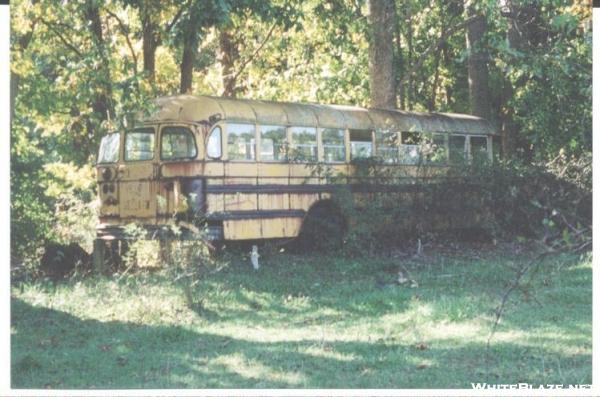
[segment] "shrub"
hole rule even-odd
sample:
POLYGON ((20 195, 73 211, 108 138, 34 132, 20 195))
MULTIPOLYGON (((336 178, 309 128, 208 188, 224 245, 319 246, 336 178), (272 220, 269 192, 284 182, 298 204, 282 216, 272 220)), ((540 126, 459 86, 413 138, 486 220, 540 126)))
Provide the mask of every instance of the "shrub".
MULTIPOLYGON (((348 221, 349 228, 345 240, 345 251, 352 255, 390 248, 420 238, 447 236, 459 238, 487 235, 489 237, 537 239, 554 248, 569 246, 576 249, 589 247, 591 232, 591 161, 576 159, 562 161, 560 166, 528 165, 512 161, 498 161, 493 164, 487 162, 446 168, 420 167, 415 177, 406 175, 406 167, 387 167, 375 158, 355 162, 356 172, 348 184, 340 184, 332 199, 342 210, 348 221)), ((336 178, 348 178, 344 174, 336 178)))

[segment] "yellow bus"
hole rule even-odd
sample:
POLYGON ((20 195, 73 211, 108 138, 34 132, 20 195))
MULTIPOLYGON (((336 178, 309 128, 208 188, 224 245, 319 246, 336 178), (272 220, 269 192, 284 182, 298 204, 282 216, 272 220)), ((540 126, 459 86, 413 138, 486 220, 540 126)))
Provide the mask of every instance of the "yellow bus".
POLYGON ((97 233, 98 241, 125 239, 124 226, 133 223, 143 226, 151 237, 167 238, 168 226, 176 223, 194 229, 200 221, 212 240, 245 240, 298 237, 304 221, 331 199, 331 173, 352 176, 354 171, 353 159, 378 157, 385 166, 396 168, 409 178, 415 176, 417 168, 442 169, 454 161, 469 161, 479 158, 492 159, 492 138, 496 132, 487 121, 470 115, 439 113, 422 113, 332 105, 290 103, 184 95, 156 99, 157 110, 129 130, 110 133, 102 139, 97 164, 98 193, 101 203, 97 233), (313 172, 318 165, 328 167, 328 176, 313 172), (425 141, 433 151, 424 150, 425 141))

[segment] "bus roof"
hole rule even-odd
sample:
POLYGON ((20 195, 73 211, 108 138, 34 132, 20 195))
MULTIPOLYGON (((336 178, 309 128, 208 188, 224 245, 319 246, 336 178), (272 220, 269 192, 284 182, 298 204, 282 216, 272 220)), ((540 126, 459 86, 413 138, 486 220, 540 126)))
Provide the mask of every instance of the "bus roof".
POLYGON ((426 132, 458 132, 468 134, 495 134, 495 130, 487 120, 470 115, 449 113, 423 113, 384 109, 371 109, 342 105, 327 105, 308 103, 295 103, 202 96, 178 95, 155 99, 159 109, 143 121, 173 120, 191 122, 199 122, 217 114, 223 119, 230 121, 256 123, 265 125, 308 126, 327 128, 374 129, 426 132))

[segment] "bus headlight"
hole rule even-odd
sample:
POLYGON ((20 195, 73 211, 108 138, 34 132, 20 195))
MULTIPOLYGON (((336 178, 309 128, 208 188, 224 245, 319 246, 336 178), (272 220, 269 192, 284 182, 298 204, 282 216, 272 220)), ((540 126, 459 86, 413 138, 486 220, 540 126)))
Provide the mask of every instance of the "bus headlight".
POLYGON ((112 176, 112 172, 110 168, 107 167, 102 170, 102 178, 106 181, 110 180, 112 176))

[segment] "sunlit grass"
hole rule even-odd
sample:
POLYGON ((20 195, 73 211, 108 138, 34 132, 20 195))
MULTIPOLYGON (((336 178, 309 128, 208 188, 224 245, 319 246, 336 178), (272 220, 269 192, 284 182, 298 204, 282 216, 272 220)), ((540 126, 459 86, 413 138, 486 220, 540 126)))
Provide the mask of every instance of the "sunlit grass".
POLYGON ((263 254, 260 270, 255 272, 241 256, 230 256, 230 266, 201 285, 204 309, 198 313, 186 307, 184 295, 163 272, 146 272, 109 278, 95 277, 54 284, 41 282, 12 287, 12 383, 14 387, 88 388, 257 387, 417 388, 470 387, 471 382, 591 384, 591 258, 562 256, 546 260, 527 286, 515 292, 486 353, 495 308, 513 275, 512 266, 527 258, 490 251, 471 258, 467 255, 430 255, 415 261, 392 258, 351 259, 281 254, 263 254), (393 284, 398 265, 408 268, 419 285, 416 289, 393 284), (383 279, 387 285, 379 287, 374 280, 383 279))

